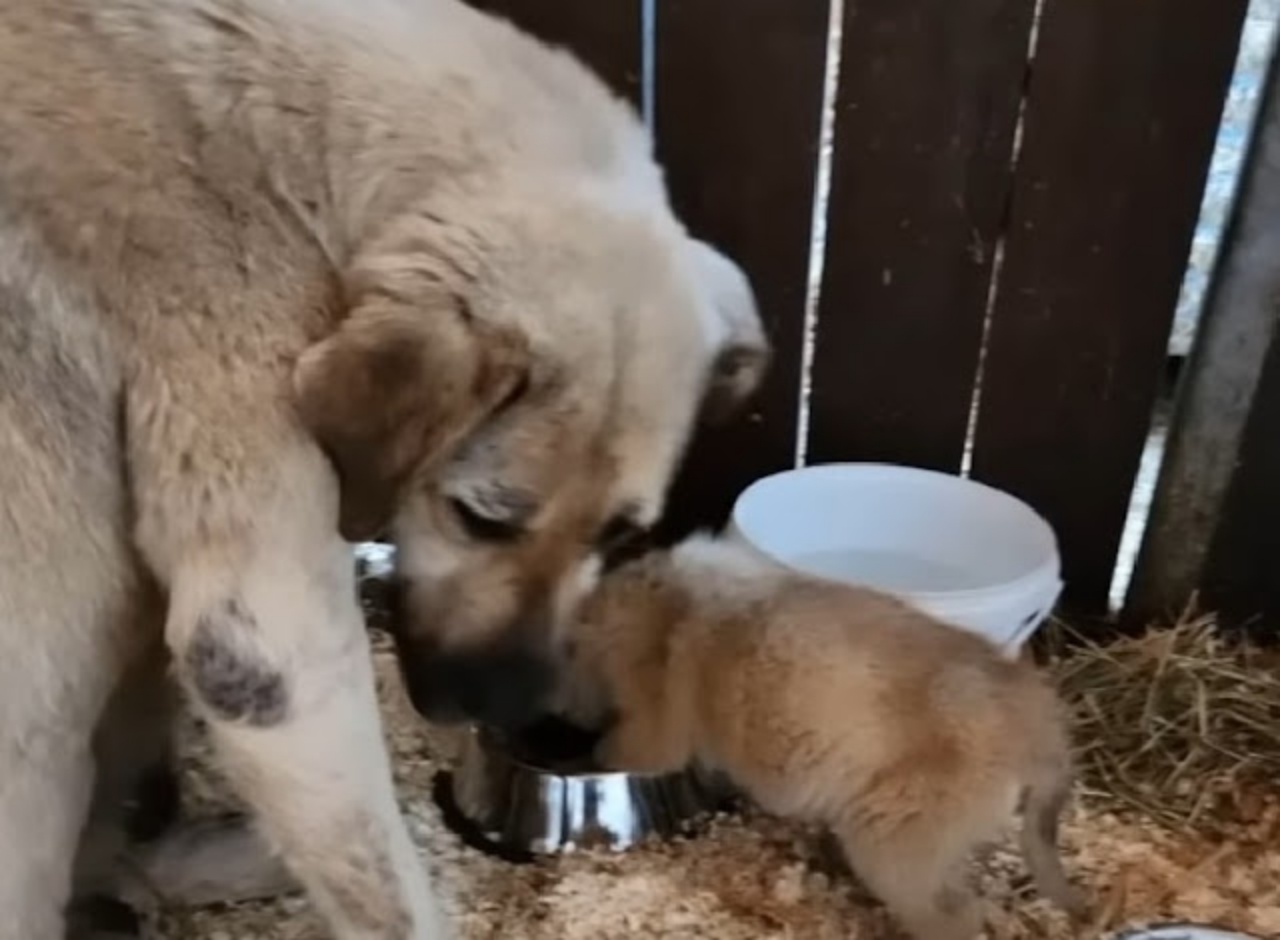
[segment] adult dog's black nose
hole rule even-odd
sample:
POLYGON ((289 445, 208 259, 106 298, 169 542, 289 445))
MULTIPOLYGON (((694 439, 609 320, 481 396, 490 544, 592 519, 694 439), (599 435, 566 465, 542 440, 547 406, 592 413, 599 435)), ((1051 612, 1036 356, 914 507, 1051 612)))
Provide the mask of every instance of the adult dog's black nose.
POLYGON ((401 668, 410 698, 417 711, 427 719, 439 723, 477 722, 506 731, 519 730, 534 721, 544 711, 555 681, 555 667, 546 656, 519 647, 501 646, 453 651, 427 649, 410 641, 398 642, 401 668))

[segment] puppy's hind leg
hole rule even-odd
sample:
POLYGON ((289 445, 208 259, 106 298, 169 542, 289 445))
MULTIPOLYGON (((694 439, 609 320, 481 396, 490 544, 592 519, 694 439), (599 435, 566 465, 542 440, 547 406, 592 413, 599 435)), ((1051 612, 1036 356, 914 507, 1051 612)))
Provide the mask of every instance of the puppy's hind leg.
POLYGON ((980 907, 963 881, 963 853, 914 829, 874 835, 856 821, 846 821, 832 828, 842 845, 851 868, 869 890, 881 901, 913 940, 974 940, 981 928, 980 907))
POLYGON ((1046 779, 1029 785, 1024 793, 1023 816, 1020 840, 1023 855, 1041 894, 1052 901, 1074 918, 1081 918, 1087 913, 1089 905, 1084 895, 1071 885, 1063 866, 1058 843, 1058 836, 1061 817, 1070 795, 1070 781, 1066 774, 1051 774, 1046 779))

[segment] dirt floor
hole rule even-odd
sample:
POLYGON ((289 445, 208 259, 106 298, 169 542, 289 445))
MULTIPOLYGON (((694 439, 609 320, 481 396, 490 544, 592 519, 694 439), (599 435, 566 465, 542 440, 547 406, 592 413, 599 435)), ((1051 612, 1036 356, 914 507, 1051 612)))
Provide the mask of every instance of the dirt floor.
MULTIPOLYGON (((462 847, 442 823, 430 795, 433 774, 449 762, 449 741, 432 735, 404 700, 390 653, 380 648, 376 655, 402 803, 413 832, 466 940, 604 940, 651 937, 729 940, 877 940, 896 936, 882 911, 847 878, 824 873, 812 834, 767 818, 725 818, 714 823, 708 834, 680 843, 653 845, 614 855, 577 854, 530 866, 513 866, 462 847)), ((1280 938, 1280 788, 1253 800, 1252 821, 1227 838, 1168 832, 1138 818, 1118 816, 1079 800, 1065 831, 1067 865, 1096 901, 1095 923, 1075 929, 1045 903, 1035 899, 1019 857, 1006 845, 974 865, 974 877, 987 901, 988 938, 1097 938, 1126 925, 1175 920, 1208 922, 1280 938)), ((202 911, 164 912, 151 924, 151 937, 167 940, 315 940, 325 937, 301 897, 271 903, 202 911)), ((222 788, 196 753, 191 759, 189 782, 196 807, 206 809, 224 802, 222 788)))

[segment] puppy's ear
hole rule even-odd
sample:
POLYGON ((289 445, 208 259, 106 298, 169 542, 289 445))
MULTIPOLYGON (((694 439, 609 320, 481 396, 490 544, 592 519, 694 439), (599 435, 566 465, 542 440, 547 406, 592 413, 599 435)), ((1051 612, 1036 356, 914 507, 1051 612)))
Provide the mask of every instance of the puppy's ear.
POLYGON ((412 293, 412 303, 394 293, 370 292, 334 334, 306 350, 293 371, 296 402, 302 420, 334 464, 341 483, 339 531, 350 542, 377 537, 391 520, 401 488, 424 466, 446 455, 500 404, 517 394, 527 377, 528 357, 524 337, 474 320, 460 295, 444 290, 412 293))
POLYGON ((764 331, 753 290, 746 275, 735 262, 705 242, 690 239, 694 269, 713 307, 719 329, 719 343, 704 395, 700 420, 712 424, 722 423, 733 416, 762 383, 771 359, 771 347, 764 331))

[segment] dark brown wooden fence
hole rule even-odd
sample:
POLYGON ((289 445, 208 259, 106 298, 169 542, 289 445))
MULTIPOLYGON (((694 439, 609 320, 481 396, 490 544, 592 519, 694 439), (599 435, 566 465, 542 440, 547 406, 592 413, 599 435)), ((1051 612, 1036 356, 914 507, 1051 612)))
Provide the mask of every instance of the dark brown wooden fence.
MULTIPOLYGON (((1070 604, 1089 613, 1105 609, 1121 533, 1166 355, 1167 341, 1247 0, 1044 0, 1036 20, 1037 0, 862 0, 844 5, 823 279, 813 322, 806 317, 830 7, 827 0, 652 0, 650 30, 643 29, 643 0, 485 0, 481 5, 576 51, 633 101, 649 87, 657 141, 678 210, 696 233, 725 247, 750 271, 776 346, 778 362, 754 412, 736 427, 698 442, 672 497, 676 529, 722 521, 736 493, 756 476, 791 466, 799 443, 810 461, 888 460, 958 471, 971 445, 973 475, 1027 499, 1051 520, 1061 540, 1070 604), (807 441, 798 442, 805 332, 815 327, 807 441)), ((1239 570, 1238 552, 1269 553, 1270 602, 1280 581, 1280 390, 1280 351, 1273 352, 1249 431, 1243 470, 1222 502, 1226 519, 1247 519, 1256 505, 1269 505, 1271 527, 1235 537, 1225 522, 1209 562, 1239 570)), ((1224 587, 1221 602, 1263 603, 1254 578, 1248 597, 1224 587)), ((1152 591, 1145 604, 1169 602, 1168 592, 1152 591)))

